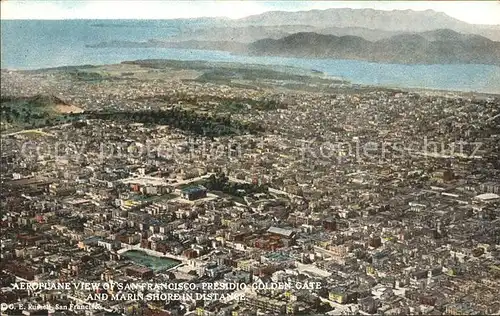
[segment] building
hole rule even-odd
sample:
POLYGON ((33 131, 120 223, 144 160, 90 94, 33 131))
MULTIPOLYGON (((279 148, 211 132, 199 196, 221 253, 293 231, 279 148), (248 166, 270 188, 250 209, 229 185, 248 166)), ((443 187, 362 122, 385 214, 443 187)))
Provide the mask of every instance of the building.
POLYGON ((456 304, 451 304, 446 306, 446 309, 445 314, 448 315, 480 315, 481 313, 470 306, 471 305, 460 303, 454 303, 456 304))
POLYGON ((126 275, 131 276, 137 277, 143 279, 149 279, 153 277, 153 270, 149 268, 145 267, 143 267, 132 265, 134 266, 130 266, 125 269, 126 275))
POLYGON ((243 302, 253 308, 258 308, 274 314, 286 314, 287 306, 286 302, 258 295, 247 295, 245 301, 243 302))
POLYGON ((481 194, 475 197, 474 198, 475 201, 484 203, 488 203, 493 202, 500 201, 500 195, 493 193, 483 193, 485 194, 481 194))
POLYGON ((182 197, 188 200, 195 200, 199 199, 204 198, 207 196, 207 190, 205 187, 201 186, 196 186, 192 187, 189 187, 182 190, 182 197))
POLYGON ((438 181, 442 183, 451 181, 455 179, 455 175, 454 175, 453 171, 449 170, 439 170, 435 172, 434 171, 433 178, 438 181))
POLYGON ((295 232, 292 230, 279 228, 277 227, 270 227, 267 231, 268 233, 276 235, 289 239, 293 239, 295 236, 295 232))
POLYGON ((336 230, 336 220, 333 218, 330 218, 323 220, 323 227, 325 230, 332 231, 336 230))
POLYGON ((366 312, 364 313, 374 314, 377 312, 378 306, 378 301, 372 297, 368 296, 369 297, 360 298, 358 301, 361 311, 366 312))

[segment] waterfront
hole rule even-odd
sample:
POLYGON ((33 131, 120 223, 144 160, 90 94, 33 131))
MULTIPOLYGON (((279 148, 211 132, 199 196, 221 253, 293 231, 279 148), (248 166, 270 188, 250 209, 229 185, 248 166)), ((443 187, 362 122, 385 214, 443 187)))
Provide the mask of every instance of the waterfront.
MULTIPOLYGON (((96 27, 96 21, 83 20, 80 21, 2 21, 2 49, 1 60, 2 68, 13 69, 34 69, 63 66, 88 64, 99 65, 117 63, 128 60, 149 59, 198 60, 208 61, 248 63, 279 66, 290 66, 323 72, 331 76, 344 79, 356 84, 408 88, 421 88, 443 90, 471 91, 489 93, 500 93, 500 67, 491 65, 470 64, 426 65, 410 65, 377 63, 358 60, 346 60, 237 55, 227 52, 207 50, 165 48, 90 48, 85 45, 112 40, 142 41, 152 39, 162 39, 175 34, 180 26, 174 21, 141 21, 141 27, 96 27)), ((133 25, 138 21, 128 21, 133 25)))

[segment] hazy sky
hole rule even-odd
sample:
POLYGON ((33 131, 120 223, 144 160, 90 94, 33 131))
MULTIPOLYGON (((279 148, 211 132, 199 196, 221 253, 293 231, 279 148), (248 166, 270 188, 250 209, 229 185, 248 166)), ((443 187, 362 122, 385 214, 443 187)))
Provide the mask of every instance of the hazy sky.
POLYGON ((273 10, 296 11, 316 9, 339 8, 370 8, 384 10, 404 9, 421 10, 430 9, 444 13, 466 22, 477 24, 500 24, 500 1, 428 1, 250 1, 246 0, 236 1, 176 1, 144 0, 140 1, 132 0, 66 0, 62 1, 40 0, 1 0, 1 19, 8 19, 162 19, 212 16, 238 18, 273 10))

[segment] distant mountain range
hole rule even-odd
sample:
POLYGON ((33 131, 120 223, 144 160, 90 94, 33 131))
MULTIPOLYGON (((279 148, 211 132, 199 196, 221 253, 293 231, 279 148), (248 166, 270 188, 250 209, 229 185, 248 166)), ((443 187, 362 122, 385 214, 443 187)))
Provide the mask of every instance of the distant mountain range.
POLYGON ((268 38, 275 39, 279 39, 295 33, 306 32, 314 32, 320 34, 342 36, 349 35, 361 37, 372 41, 390 37, 405 32, 401 31, 387 31, 356 27, 349 27, 345 28, 335 27, 330 27, 322 28, 309 25, 293 25, 271 26, 252 26, 219 27, 192 29, 184 29, 177 35, 168 39, 170 41, 186 41, 190 40, 203 41, 237 41, 243 43, 250 43, 262 39, 268 38))
POLYGON ((205 22, 187 24, 179 30, 178 34, 162 40, 151 40, 143 42, 132 42, 114 41, 95 44, 90 47, 119 47, 123 48, 140 47, 159 47, 220 50, 243 54, 323 58, 354 59, 381 62, 421 64, 432 64, 455 63, 500 64, 500 25, 473 25, 432 10, 421 11, 403 10, 386 11, 370 9, 351 9, 343 8, 292 12, 274 11, 234 20, 217 18, 200 20, 205 22))
POLYGON ((305 32, 313 32, 321 34, 341 36, 349 35, 361 37, 371 41, 375 41, 402 33, 411 33, 429 31, 440 29, 450 29, 460 33, 481 35, 495 41, 500 41, 500 25, 473 25, 451 17, 445 14, 429 10, 423 11, 401 10, 388 11, 369 9, 344 9, 315 10, 294 12, 274 11, 235 20, 216 18, 201 20, 205 22, 190 26, 186 28, 182 28, 179 34, 169 39, 171 41, 199 40, 210 41, 235 41, 249 43, 260 39, 269 38, 278 39, 294 33, 305 32))
POLYGON ((245 26, 252 25, 267 26, 290 25, 306 25, 316 27, 321 29, 330 28, 363 28, 375 30, 394 32, 417 32, 430 31, 438 29, 449 29, 463 33, 469 33, 481 35, 496 41, 500 41, 500 25, 475 25, 467 23, 451 17, 445 14, 431 10, 422 11, 404 10, 396 10, 388 11, 369 9, 355 9, 342 8, 338 9, 317 10, 293 12, 274 11, 252 16, 237 20, 231 21, 229 26, 245 26))
POLYGON ((126 42, 120 41, 106 42, 89 46, 94 48, 111 47, 119 48, 150 47, 158 47, 220 50, 252 55, 322 58, 351 59, 381 62, 412 64, 445 64, 462 63, 489 64, 500 65, 500 43, 478 35, 458 33, 448 28, 417 33, 402 33, 375 41, 369 41, 361 37, 349 35, 340 36, 320 34, 313 32, 301 32, 276 39, 270 38, 258 40, 248 44, 234 41, 200 41, 194 40, 173 42, 153 40, 145 42, 126 42))
POLYGON ((265 39, 254 42, 248 45, 248 53, 256 55, 268 55, 304 57, 350 59, 356 59, 383 62, 417 64, 437 64, 460 63, 494 64, 500 66, 500 42, 493 41, 478 35, 463 34, 447 29, 417 33, 407 33, 398 35, 372 42, 356 36, 341 36, 325 35, 314 33, 297 33, 277 40, 273 39, 265 39))

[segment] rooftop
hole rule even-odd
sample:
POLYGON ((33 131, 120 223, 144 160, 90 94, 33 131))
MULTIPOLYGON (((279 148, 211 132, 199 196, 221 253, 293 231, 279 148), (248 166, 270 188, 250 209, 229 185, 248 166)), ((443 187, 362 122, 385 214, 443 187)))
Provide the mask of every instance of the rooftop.
POLYGON ((194 193, 202 191, 206 191, 206 188, 204 186, 198 185, 200 186, 193 186, 182 189, 182 192, 185 193, 189 194, 190 193, 194 193))
POLYGON ((500 195, 492 193, 486 193, 476 196, 475 199, 476 199, 484 201, 491 200, 499 199, 500 197, 500 195))

